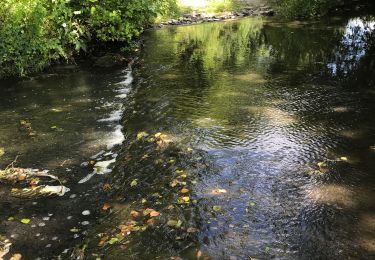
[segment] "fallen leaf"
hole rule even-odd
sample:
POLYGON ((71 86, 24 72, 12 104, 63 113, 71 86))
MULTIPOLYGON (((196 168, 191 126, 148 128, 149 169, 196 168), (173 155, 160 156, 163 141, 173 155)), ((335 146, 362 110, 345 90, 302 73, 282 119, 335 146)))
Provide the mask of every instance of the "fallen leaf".
POLYGON ((0 148, 0 157, 4 155, 5 153, 5 149, 1 147, 0 148))
POLYGON ((104 203, 102 208, 103 210, 107 210, 111 207, 109 203, 104 203))
POLYGON ((150 214, 150 213, 154 211, 153 209, 149 208, 148 208, 143 211, 143 215, 146 216, 150 214))
POLYGON ((157 217, 160 213, 154 210, 151 212, 150 211, 150 216, 153 217, 157 217))
POLYGON ((212 194, 221 194, 226 193, 228 192, 224 189, 216 188, 212 190, 212 194))
POLYGON ((188 233, 192 233, 197 232, 197 229, 192 227, 189 227, 187 230, 188 233))
POLYGON ((114 237, 110 239, 107 243, 111 245, 113 245, 115 243, 119 241, 120 240, 116 237, 114 237))
POLYGON ((18 253, 17 253, 13 255, 12 256, 9 260, 21 260, 22 259, 22 255, 18 253))
POLYGON ((80 230, 77 228, 73 228, 69 230, 71 231, 70 232, 74 233, 78 233, 80 230))
POLYGON ((188 193, 189 191, 189 189, 185 188, 183 188, 179 191, 182 193, 188 193))
POLYGON ((348 158, 344 156, 339 158, 341 159, 339 160, 344 161, 348 161, 348 158))
POLYGON ((171 181, 173 182, 170 183, 171 188, 172 187, 178 186, 176 185, 180 182, 179 181, 175 179, 171 181))
POLYGON ((111 185, 107 183, 106 182, 103 186, 103 190, 106 191, 110 190, 111 189, 111 185))
POLYGON ((137 135, 137 140, 139 140, 143 138, 143 137, 147 137, 149 134, 147 132, 141 131, 143 132, 138 132, 137 135))
POLYGON ((30 221, 30 219, 24 218, 25 219, 21 219, 20 222, 24 224, 28 224, 30 221))
POLYGON ((108 236, 102 238, 101 239, 98 244, 98 246, 104 246, 107 240, 108 240, 108 236))
POLYGON ((186 196, 182 197, 181 196, 178 200, 179 203, 189 203, 190 201, 190 197, 186 196))
POLYGON ((216 205, 212 207, 214 211, 218 212, 219 211, 223 208, 222 207, 217 205, 216 205))
POLYGON ((319 162, 317 163, 318 167, 325 167, 328 165, 324 162, 319 162))
POLYGON ((130 184, 131 187, 133 187, 137 186, 138 182, 137 184, 137 179, 134 179, 130 184))
POLYGON ((61 109, 57 108, 53 108, 49 110, 52 112, 54 112, 58 113, 64 111, 61 109))
POLYGON ((131 216, 135 218, 139 216, 140 215, 139 212, 138 212, 134 210, 133 209, 130 213, 131 216))
POLYGON ((175 227, 178 228, 182 225, 182 221, 180 220, 168 220, 167 225, 171 227, 175 227))

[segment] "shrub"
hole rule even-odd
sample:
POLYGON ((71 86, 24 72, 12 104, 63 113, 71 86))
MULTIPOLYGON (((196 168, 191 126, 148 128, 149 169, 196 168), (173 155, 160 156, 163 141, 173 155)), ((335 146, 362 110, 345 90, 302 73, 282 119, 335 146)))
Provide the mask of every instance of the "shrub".
POLYGON ((294 18, 306 18, 325 15, 330 9, 338 4, 340 0, 274 0, 272 1, 281 14, 287 17, 294 18))
POLYGON ((0 7, 0 77, 9 76, 22 76, 34 72, 40 71, 54 61, 62 59, 69 60, 73 55, 81 50, 86 50, 86 46, 93 40, 101 42, 129 42, 140 34, 146 25, 150 23, 158 14, 167 12, 176 5, 175 0, 107 0, 103 1, 95 0, 2 0, 0 7))
POLYGON ((161 13, 166 13, 176 6, 175 0, 108 0, 104 1, 94 0, 75 0, 70 4, 76 9, 80 9, 85 17, 85 21, 95 40, 106 42, 110 41, 115 42, 128 42, 140 35, 144 28, 146 26, 151 23, 156 16, 161 13))
POLYGON ((82 36, 84 34, 84 30, 73 16, 75 16, 64 0, 3 0, 0 10, 0 76, 22 76, 34 72, 39 71, 49 65, 51 61, 63 58, 67 59, 71 56, 70 49, 78 50, 84 47, 82 36))

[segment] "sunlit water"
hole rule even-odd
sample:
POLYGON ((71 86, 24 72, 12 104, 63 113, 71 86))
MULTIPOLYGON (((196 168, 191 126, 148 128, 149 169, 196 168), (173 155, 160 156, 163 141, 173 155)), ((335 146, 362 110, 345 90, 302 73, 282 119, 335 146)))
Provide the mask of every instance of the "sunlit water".
MULTIPOLYGON (((92 225, 75 241, 86 247, 86 257, 102 256, 106 259, 142 259, 180 257, 192 259, 270 259, 369 259, 375 254, 375 211, 374 196, 375 146, 374 33, 374 18, 367 17, 318 23, 286 22, 274 20, 254 19, 152 30, 145 33, 142 51, 134 71, 135 82, 131 85, 131 76, 126 70, 113 73, 81 72, 69 73, 3 87, 1 97, 1 145, 8 152, 2 165, 20 153, 20 166, 63 170, 80 168, 80 164, 102 150, 102 160, 117 163, 114 172, 104 170, 105 180, 91 171, 66 174, 67 185, 74 182, 72 194, 82 188, 89 199, 74 201, 79 213, 87 207, 93 208, 92 225), (151 207, 161 212, 154 224, 147 222, 145 231, 133 231, 116 235, 129 217, 130 210, 140 211, 151 207), (166 134, 172 141, 173 148, 153 149, 148 141, 135 137, 140 132, 166 134), (190 191, 184 195, 170 183, 182 168, 192 177, 185 185, 190 191), (20 119, 30 119, 37 136, 27 140, 16 131, 20 119), (106 180, 112 184, 111 195, 96 193, 106 180), (101 210, 103 201, 114 207, 109 216, 101 210), (171 219, 181 219, 181 227, 171 227, 166 222, 171 219), (180 196, 189 196, 189 203, 179 203, 180 196), (62 113, 50 112, 54 108, 62 108, 62 113), (57 131, 50 126, 57 126, 64 131, 57 131), (59 164, 68 159, 69 166, 59 164), (120 150, 115 145, 123 141, 120 150), (187 231, 194 226, 194 232, 187 231)), ((48 232, 67 230, 60 245, 45 241, 37 244, 43 247, 51 243, 49 254, 56 256, 75 243, 68 240, 76 235, 68 232, 76 222, 48 232)), ((1 205, 1 234, 11 237, 13 224, 5 219, 11 215, 28 213, 5 212, 9 206, 4 201, 1 205)), ((44 257, 24 241, 18 246, 15 238, 16 251, 26 250, 33 256, 44 257)), ((63 205, 69 202, 68 196, 57 200, 63 205)), ((68 207, 62 214, 66 219, 68 207)))

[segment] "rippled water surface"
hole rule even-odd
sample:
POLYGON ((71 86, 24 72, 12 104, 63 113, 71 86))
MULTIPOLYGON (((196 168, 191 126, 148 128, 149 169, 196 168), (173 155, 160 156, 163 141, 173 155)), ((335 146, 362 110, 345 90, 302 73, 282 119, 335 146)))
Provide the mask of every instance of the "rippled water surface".
MULTIPOLYGON (((374 202, 375 166, 375 102, 374 75, 375 21, 372 16, 318 22, 287 22, 254 18, 228 22, 166 28, 145 32, 140 56, 133 69, 135 81, 131 84, 131 76, 128 70, 106 73, 74 72, 1 88, 1 144, 9 153, 4 156, 8 161, 19 153, 21 166, 62 170, 61 162, 68 159, 70 168, 79 170, 64 175, 73 192, 92 199, 70 199, 68 195, 51 201, 66 219, 70 209, 78 215, 87 206, 93 211, 89 225, 76 241, 87 258, 101 256, 107 259, 143 259, 179 257, 191 259, 371 259, 375 253, 375 206, 374 202), (114 170, 100 176, 94 175, 80 186, 76 183, 88 174, 79 165, 101 150, 108 156, 100 155, 99 161, 117 158, 114 170), (17 124, 20 119, 30 120, 37 135, 29 140, 17 132, 17 124), (160 214, 152 217, 143 211, 149 207, 160 214), (103 202, 111 204, 110 214, 102 211, 103 202), (101 191, 104 183, 110 184, 110 191, 101 191), (52 108, 61 108, 62 112, 54 113, 52 108), (64 130, 58 131, 50 126, 57 126, 64 130)), ((75 243, 66 241, 77 235, 68 233, 72 226, 83 224, 79 216, 75 223, 62 225, 60 229, 50 228, 49 233, 67 231, 59 244, 41 241, 38 246, 51 244, 49 255, 67 257, 78 253, 69 249, 75 243)), ((5 219, 11 215, 27 215, 26 209, 20 213, 13 208, 9 214, 7 201, 1 203, 1 233, 11 238, 13 224, 5 219)), ((42 257, 35 248, 30 248, 25 241, 17 247, 17 236, 14 240, 17 251, 27 250, 30 255, 42 257)), ((36 219, 42 215, 34 213, 36 219)))

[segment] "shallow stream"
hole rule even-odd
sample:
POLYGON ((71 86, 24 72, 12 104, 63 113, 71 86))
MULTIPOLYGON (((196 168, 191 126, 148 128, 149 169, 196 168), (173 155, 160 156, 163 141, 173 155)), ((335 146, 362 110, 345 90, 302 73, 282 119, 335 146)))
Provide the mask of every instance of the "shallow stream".
POLYGON ((152 30, 144 33, 142 50, 132 70, 128 69, 102 72, 79 68, 56 68, 54 73, 20 82, 0 81, 0 145, 6 153, 1 157, 1 168, 5 167, 17 157, 18 167, 47 169, 59 176, 70 191, 61 197, 21 200, 8 196, 10 186, 0 188, 0 233, 12 242, 10 254, 19 253, 27 259, 76 258, 80 255, 88 259, 180 259, 360 259, 369 259, 375 257, 375 116, 375 16, 358 17, 317 22, 287 22, 274 19, 250 18, 233 21, 152 30), (31 123, 32 130, 20 128, 20 119, 31 123), (28 224, 20 223, 25 218, 32 220, 28 224))

